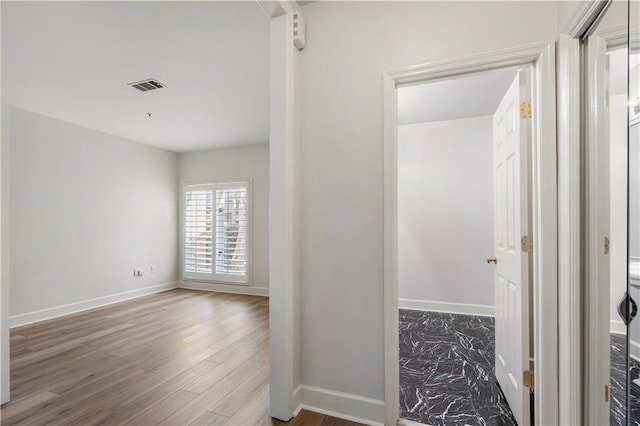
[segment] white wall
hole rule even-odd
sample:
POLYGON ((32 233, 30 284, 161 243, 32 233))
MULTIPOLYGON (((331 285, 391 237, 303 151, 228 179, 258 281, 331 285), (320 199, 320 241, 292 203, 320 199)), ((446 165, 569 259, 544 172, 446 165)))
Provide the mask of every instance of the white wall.
POLYGON ((486 263, 486 257, 493 254, 493 236, 492 115, 478 117, 398 126, 398 256, 399 298, 456 304, 494 305, 493 266, 486 263))
POLYGON ((9 108, 10 172, 10 306, 13 323, 36 319, 60 313, 61 306, 128 292, 139 294, 145 288, 166 284, 174 285, 177 278, 177 158, 176 154, 14 108, 9 108), (133 277, 134 266, 146 271, 143 277, 133 277), (158 267, 156 273, 150 274, 150 265, 158 267), (35 315, 25 315, 42 310, 49 310, 35 315))
MULTIPOLYGON (((252 277, 252 286, 266 290, 269 286, 269 157, 269 144, 262 144, 241 147, 184 153, 178 155, 179 194, 180 217, 184 208, 183 190, 185 185, 223 181, 252 179, 253 197, 253 217, 252 262, 253 266, 252 277)), ((181 266, 183 261, 183 241, 181 236, 179 256, 181 266)), ((208 284, 199 283, 198 286, 207 286, 208 284)), ((216 285, 209 285, 213 290, 216 285)), ((179 231, 182 236, 182 226, 179 231)))
MULTIPOLYGON (((379 408, 384 396, 383 280, 383 235, 382 76, 384 71, 417 64, 475 54, 542 41, 555 40, 557 35, 557 5, 552 2, 315 2, 302 7, 307 24, 307 46, 301 54, 300 75, 302 79, 301 112, 301 167, 302 297, 302 382, 335 396, 334 391, 370 398, 365 402, 340 395, 339 399, 353 402, 343 412, 358 404, 367 406, 369 420, 383 421, 383 409, 379 408)), ((322 402, 325 409, 332 403, 322 402)))

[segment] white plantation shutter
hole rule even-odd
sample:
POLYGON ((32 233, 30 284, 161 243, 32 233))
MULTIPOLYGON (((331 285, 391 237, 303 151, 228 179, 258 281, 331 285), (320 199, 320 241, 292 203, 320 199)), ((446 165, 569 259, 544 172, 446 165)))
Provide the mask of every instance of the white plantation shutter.
POLYGON ((249 181, 242 182, 229 182, 206 185, 188 186, 185 191, 185 219, 184 270, 185 278, 190 278, 237 283, 249 283, 250 247, 250 190, 249 181))

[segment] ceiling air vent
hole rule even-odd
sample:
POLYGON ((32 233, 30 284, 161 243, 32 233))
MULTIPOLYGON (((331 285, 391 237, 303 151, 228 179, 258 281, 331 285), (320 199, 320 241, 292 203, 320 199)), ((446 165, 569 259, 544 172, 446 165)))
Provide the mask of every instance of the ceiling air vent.
POLYGON ((128 83, 128 85, 140 91, 144 92, 159 89, 166 87, 166 86, 155 79, 148 79, 132 83, 128 83))

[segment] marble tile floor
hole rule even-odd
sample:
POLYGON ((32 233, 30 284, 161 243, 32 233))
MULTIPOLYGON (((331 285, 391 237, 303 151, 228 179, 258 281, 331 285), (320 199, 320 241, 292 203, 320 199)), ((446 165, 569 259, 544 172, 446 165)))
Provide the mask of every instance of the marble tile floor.
POLYGON ((497 384, 494 373, 495 331, 493 317, 451 314, 401 309, 399 314, 400 336, 400 418, 430 425, 489 425, 496 426, 517 425, 506 400, 497 384))
MULTIPOLYGON (((622 426, 626 426, 626 401, 625 397, 626 381, 626 377, 625 372, 627 367, 626 363, 625 336, 617 334, 611 334, 610 379, 611 386, 610 391, 610 425, 622 426)), ((640 389, 636 386, 631 386, 630 391, 630 403, 631 409, 629 425, 636 426, 640 426, 640 389)), ((635 371, 640 371, 640 363, 631 358, 632 368, 635 371)))
MULTIPOLYGON (((401 418, 430 425, 517 425, 508 405, 495 381, 494 370, 494 349, 495 335, 493 318, 488 317, 409 310, 400 310, 400 408, 401 418)), ((626 401, 624 397, 625 382, 624 373, 626 368, 624 347, 625 341, 623 335, 611 334, 611 425, 626 426, 626 401)), ((632 385, 630 392, 631 417, 629 425, 640 426, 640 388, 632 385)), ((640 363, 632 359, 632 367, 640 371, 640 363)))

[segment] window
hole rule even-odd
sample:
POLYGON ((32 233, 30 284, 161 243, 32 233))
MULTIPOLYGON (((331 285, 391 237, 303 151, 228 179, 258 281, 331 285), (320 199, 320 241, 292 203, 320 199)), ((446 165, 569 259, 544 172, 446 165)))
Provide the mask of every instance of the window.
POLYGON ((184 258, 184 278, 248 284, 249 280, 250 228, 250 183, 246 181, 198 185, 190 185, 185 188, 184 258))

